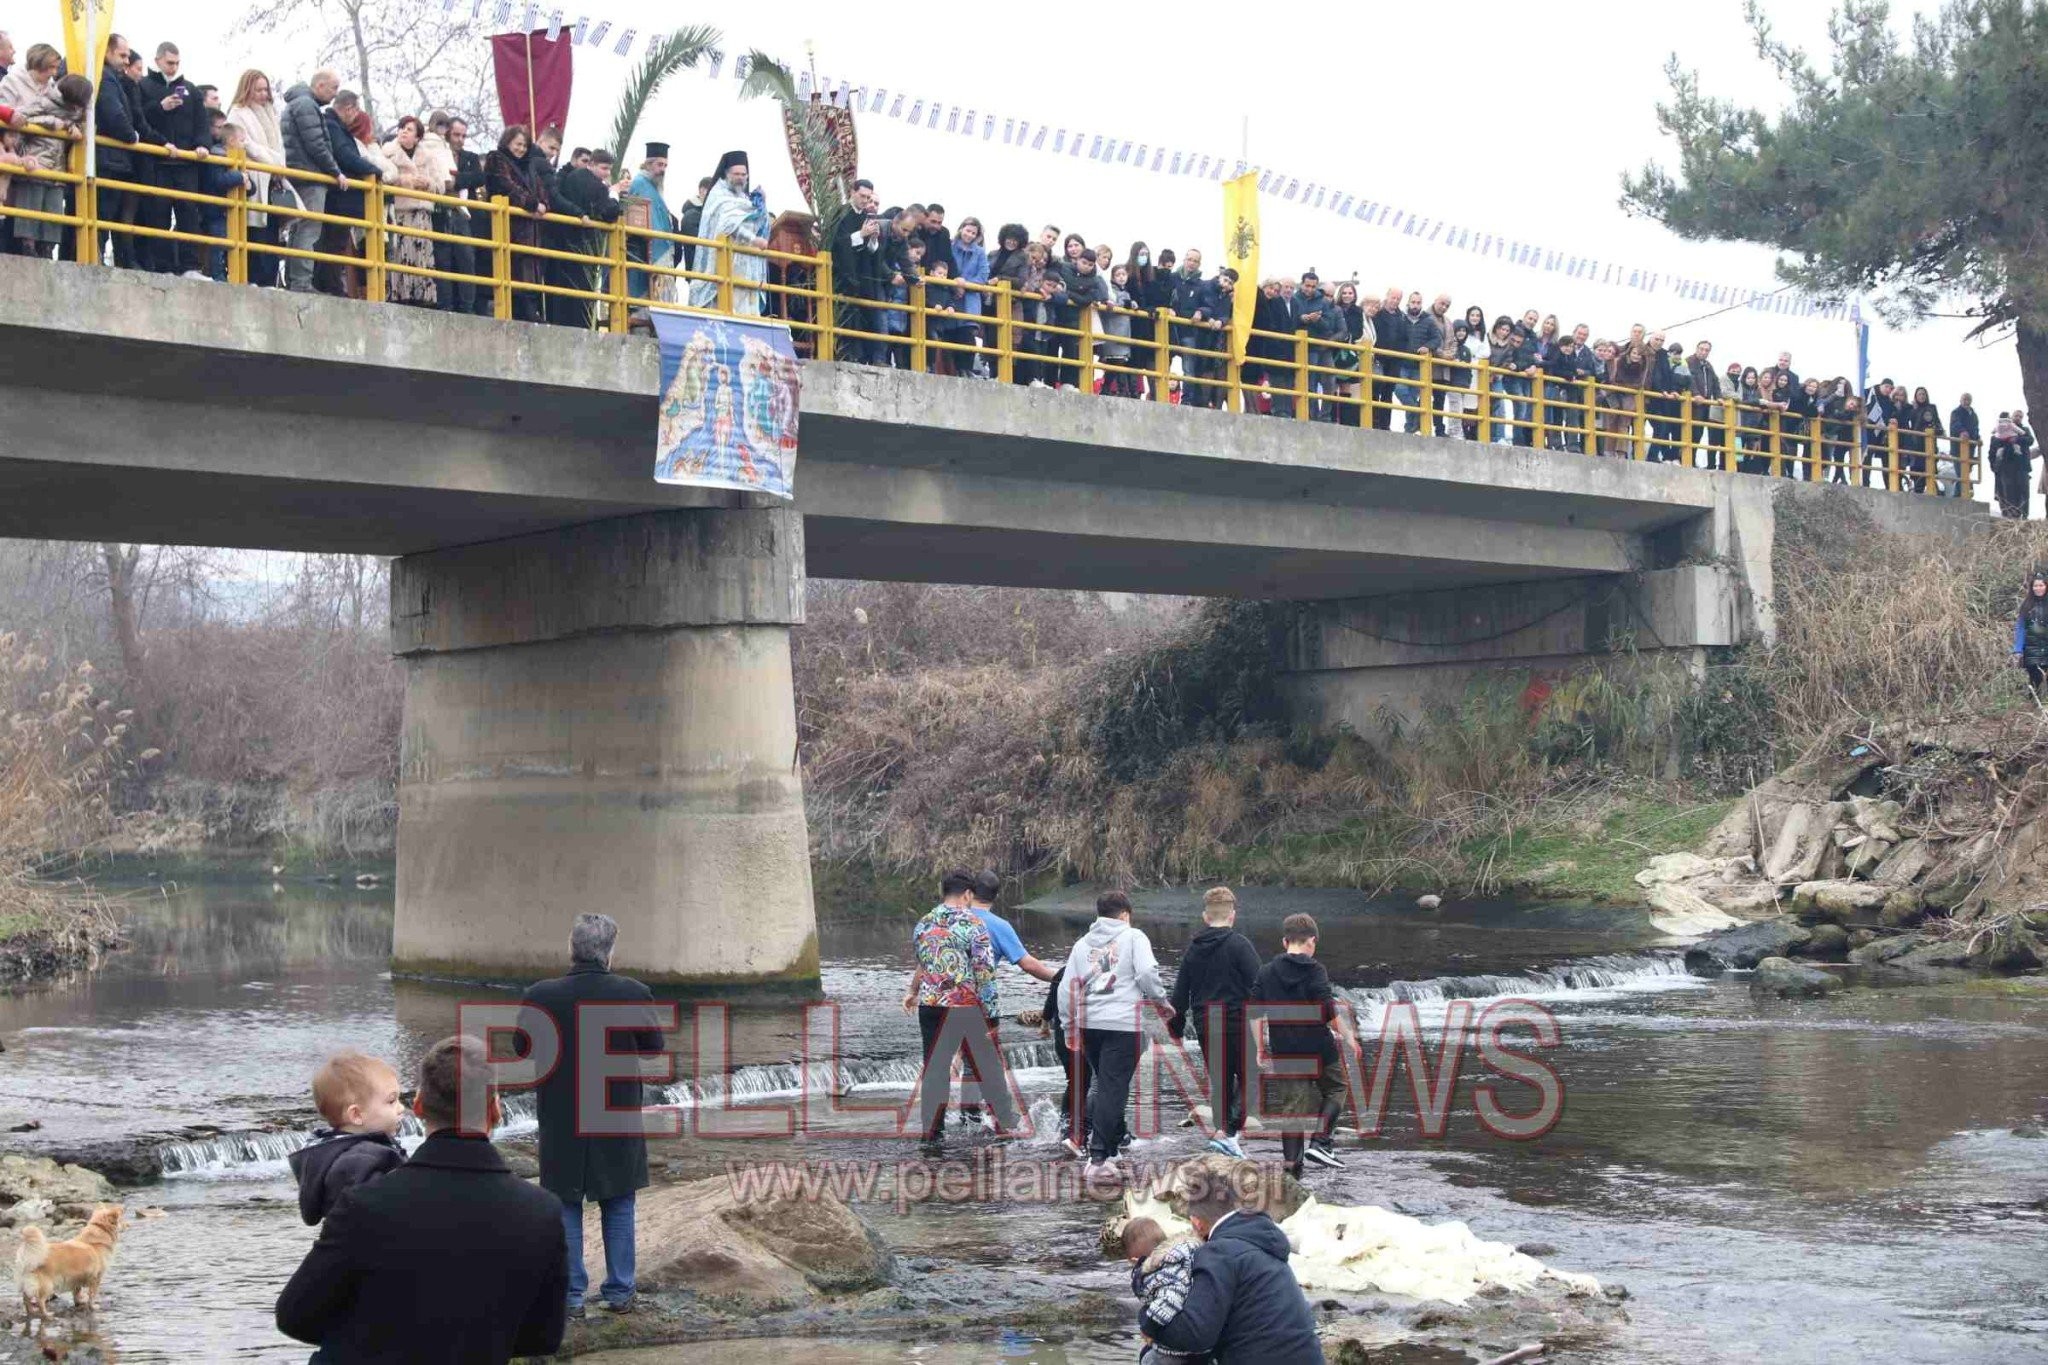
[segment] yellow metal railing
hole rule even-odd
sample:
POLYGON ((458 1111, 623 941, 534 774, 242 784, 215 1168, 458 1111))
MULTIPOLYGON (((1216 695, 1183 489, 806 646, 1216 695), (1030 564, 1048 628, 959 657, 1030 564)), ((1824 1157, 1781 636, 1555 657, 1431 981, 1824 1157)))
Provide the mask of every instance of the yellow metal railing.
MULTIPOLYGON (((1977 480, 1978 443, 1922 431, 1867 427, 1861 415, 1795 417, 1784 408, 1642 390, 1595 378, 1560 379, 1547 374, 1294 333, 1252 331, 1246 357, 1232 353, 1227 324, 1093 304, 1075 305, 1073 326, 1052 321, 1062 296, 958 279, 910 279, 881 298, 838 293, 830 253, 793 253, 513 207, 504 198, 470 199, 370 181, 346 182, 364 195, 361 217, 251 200, 240 186, 223 196, 86 174, 82 138, 53 130, 71 145, 67 170, 11 172, 68 186, 68 209, 62 215, 0 205, 0 213, 69 228, 74 259, 97 263, 112 238, 170 241, 224 253, 227 281, 243 285, 296 259, 346 270, 368 300, 385 299, 394 277, 413 276, 488 292, 492 316, 508 320, 555 297, 583 301, 592 328, 624 333, 641 307, 772 317, 789 325, 803 356, 894 361, 922 372, 981 368, 1005 383, 1041 382, 1164 402, 1380 426, 1402 413, 1404 427, 1474 441, 1645 461, 1653 458, 1757 473, 1969 498, 1977 480), (226 220, 219 236, 98 217, 100 190, 215 208, 226 220), (251 229, 254 214, 351 229, 349 252, 301 248, 251 229), (478 267, 469 273, 403 261, 397 244, 407 238, 473 249, 478 267), (451 232, 389 219, 388 212, 422 205, 468 212, 473 231, 451 232), (541 244, 542 224, 580 234, 588 252, 541 244), (1108 317, 1128 322, 1129 338, 1102 330, 1108 317), (549 262, 572 268, 547 279, 549 262)), ((99 145, 165 161, 220 165, 294 183, 337 187, 335 176, 100 137, 99 145)))

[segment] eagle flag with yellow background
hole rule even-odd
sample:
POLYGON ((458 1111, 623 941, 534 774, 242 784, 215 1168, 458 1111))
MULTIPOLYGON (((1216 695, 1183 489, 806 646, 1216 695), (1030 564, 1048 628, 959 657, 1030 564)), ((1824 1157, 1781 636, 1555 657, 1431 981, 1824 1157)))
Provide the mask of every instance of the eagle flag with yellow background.
POLYGON ((1254 170, 1224 183, 1224 261, 1237 275, 1232 324, 1232 354, 1239 361, 1243 360, 1258 298, 1259 222, 1258 197, 1258 173, 1254 170))

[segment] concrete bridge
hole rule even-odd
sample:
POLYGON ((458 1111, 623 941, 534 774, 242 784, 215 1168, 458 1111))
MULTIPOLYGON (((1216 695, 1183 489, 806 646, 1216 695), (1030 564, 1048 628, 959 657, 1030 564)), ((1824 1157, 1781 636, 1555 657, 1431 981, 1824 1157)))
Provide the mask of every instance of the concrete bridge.
MULTIPOLYGON (((395 555, 391 630, 406 671, 395 970, 513 980, 558 966, 567 915, 600 907, 622 920, 621 966, 681 986, 793 985, 816 978, 817 960, 787 644, 807 575, 1314 601, 1288 659, 1305 709, 1365 727, 1383 702, 1402 707, 1470 670, 1516 659, 1562 665, 1603 653, 1621 632, 1678 663, 1768 632, 1774 481, 830 364, 805 367, 796 505, 652 482, 658 352, 650 341, 5 257, 0 267, 0 535, 395 555)), ((1860 498, 1895 525, 1947 529, 1983 508, 1858 490, 1800 489, 1810 495, 1860 498)))

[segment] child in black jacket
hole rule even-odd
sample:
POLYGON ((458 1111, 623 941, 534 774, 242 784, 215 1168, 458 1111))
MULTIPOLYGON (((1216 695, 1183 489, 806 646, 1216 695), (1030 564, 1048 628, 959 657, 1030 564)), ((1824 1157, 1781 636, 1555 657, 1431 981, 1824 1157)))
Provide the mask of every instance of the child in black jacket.
MULTIPOLYGON (((1331 1136, 1344 1102, 1343 1068, 1337 1045, 1338 1036, 1353 1042, 1349 1018, 1339 1008, 1326 970, 1314 957, 1319 927, 1310 915, 1296 914, 1283 921, 1281 932, 1284 951, 1264 965, 1253 987, 1253 1000, 1260 1006, 1309 1004, 1319 1008, 1317 1022, 1267 1021, 1270 1055, 1281 1061, 1314 1060, 1318 1065, 1313 1081, 1281 1082, 1272 1089, 1304 1091, 1313 1086, 1316 1120, 1312 1134, 1283 1133, 1283 1157, 1290 1172, 1300 1179, 1305 1159, 1323 1167, 1340 1167, 1343 1163, 1331 1147, 1331 1136)), ((1280 1112, 1301 1113, 1309 1106, 1283 1103, 1280 1112)))

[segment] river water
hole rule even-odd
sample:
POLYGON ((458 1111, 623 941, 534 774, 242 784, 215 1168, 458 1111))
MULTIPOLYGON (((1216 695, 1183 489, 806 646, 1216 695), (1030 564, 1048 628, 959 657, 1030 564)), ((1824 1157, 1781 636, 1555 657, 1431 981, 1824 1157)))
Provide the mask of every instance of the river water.
MULTIPOLYGON (((1757 1001, 1740 977, 1696 982, 1643 930, 1616 931, 1617 912, 1454 904, 1434 915, 1344 892, 1248 891, 1240 926, 1269 954, 1281 915, 1307 909, 1322 923, 1321 955, 1371 1024, 1391 1001, 1412 1001, 1428 1027, 1457 999, 1535 998, 1558 1017, 1561 1044, 1545 1054, 1566 1090, 1562 1121, 1540 1140, 1503 1142, 1474 1121, 1469 1061, 1442 1139, 1422 1138, 1404 1081, 1380 1138, 1345 1144, 1346 1170, 1310 1176, 1319 1197, 1465 1221, 1492 1240, 1549 1243, 1551 1263, 1628 1286, 1633 1323, 1612 1345, 1568 1358, 1620 1362, 2048 1360, 2048 1144, 2008 1131, 2041 1110, 2048 1087, 2048 991, 1994 982, 1851 990, 1820 1002, 1757 1001)), ((311 1120, 305 1082, 326 1051, 350 1045, 409 1066, 425 1046, 451 1030, 458 991, 389 977, 389 891, 224 880, 128 892, 122 908, 133 942, 98 974, 0 1000, 0 1130, 36 1119, 27 1146, 160 1133, 172 1175, 131 1198, 166 1210, 127 1229, 97 1328, 108 1357, 124 1361, 300 1361, 307 1351, 274 1333, 270 1303, 314 1234, 299 1223, 284 1159, 311 1120)), ((1057 1295, 1088 1287, 1123 1296, 1123 1275, 1092 1250, 1100 1209, 1084 1204, 877 1205, 865 1210, 904 1259, 971 1265, 1057 1295)), ((897 1008, 907 964, 907 908, 822 926, 825 995, 842 1007, 842 1057, 831 1079, 860 1100, 901 1099, 914 1072, 915 1026, 897 1008)), ((818 1361, 1130 1361, 1135 1349, 1127 1331, 1062 1340, 996 1330, 970 1341, 804 1343, 795 1349, 818 1361)), ((796 1011, 764 1005, 734 1011, 732 1075, 679 1081, 673 1103, 792 1096, 800 1086, 796 1011)), ((1170 969, 1196 923, 1194 897, 1141 897, 1139 919, 1170 969)), ((826 1134, 744 1153, 747 1158, 901 1157, 903 1144, 826 1134)), ((1089 915, 1079 902, 1014 916, 1027 944, 1042 957, 1061 956, 1089 915)), ((656 1162, 681 1175, 716 1174, 735 1146, 688 1139, 656 1145, 656 1162)), ((1014 1030, 1004 1038, 1029 1094, 1056 1091, 1049 1047, 1014 1030)), ((1140 1156, 1170 1156, 1199 1145, 1188 1131, 1141 1140, 1140 1156)), ((1006 971, 1005 1013, 1037 1003, 1042 992, 1006 971)), ((703 1359, 705 1347, 632 1352, 636 1365, 703 1359)), ((731 1364, 788 1357, 773 1343, 718 1351, 731 1364)))

